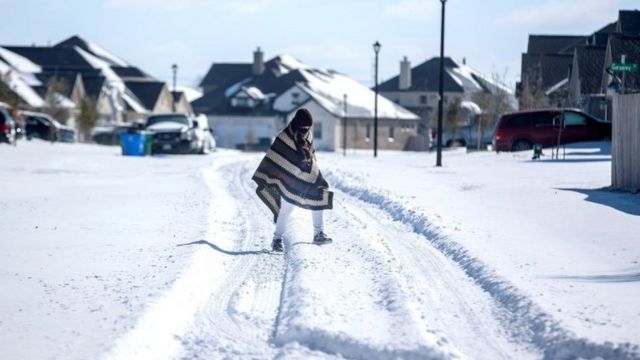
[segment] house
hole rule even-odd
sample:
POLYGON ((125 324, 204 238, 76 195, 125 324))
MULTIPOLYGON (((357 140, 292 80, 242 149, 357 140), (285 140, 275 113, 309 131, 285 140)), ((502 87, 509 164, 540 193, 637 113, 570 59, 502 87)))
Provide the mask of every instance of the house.
MULTIPOLYGON (((268 144, 288 122, 299 108, 306 107, 314 114, 313 138, 317 149, 331 151, 342 148, 346 133, 347 148, 372 148, 375 93, 361 84, 333 70, 313 68, 287 55, 277 56, 265 62, 263 52, 258 48, 254 53, 253 62, 236 64, 214 63, 201 83, 205 95, 192 102, 193 110, 206 114, 215 134, 218 146, 236 148, 258 143, 268 144)), ((378 145, 380 149, 404 149, 410 137, 416 134, 418 116, 379 95, 378 100, 378 145)))
MULTIPOLYGON (((82 98, 88 97, 96 104, 100 124, 115 123, 144 118, 155 112, 172 112, 173 97, 166 85, 115 55, 97 45, 77 36, 73 36, 52 46, 0 46, 0 72, 5 82, 21 100, 22 107, 32 109, 52 108, 51 103, 52 99, 61 107, 68 109, 68 113, 59 116, 59 120, 73 126, 79 110, 78 104, 82 98)), ((182 105, 179 111, 188 111, 189 107, 184 105, 184 101, 179 101, 182 105)))
MULTIPOLYGON (((409 60, 405 57, 400 63, 400 74, 384 82, 378 86, 378 90, 384 97, 401 106, 419 115, 421 119, 418 133, 427 137, 429 130, 437 127, 436 121, 439 101, 439 83, 440 57, 434 57, 412 68, 409 60)), ((479 92, 495 93, 499 90, 506 94, 509 103, 515 105, 515 98, 512 90, 507 87, 496 79, 487 78, 467 65, 465 59, 460 64, 449 57, 444 57, 443 90, 443 100, 444 112, 449 105, 459 102, 464 111, 471 117, 482 110, 472 100, 472 95, 479 92)))
POLYGON ((599 118, 605 119, 609 118, 610 109, 607 106, 606 96, 601 85, 605 54, 605 47, 597 45, 586 45, 575 48, 570 72, 568 80, 568 85, 567 104, 570 106, 583 109, 587 112, 599 118))
MULTIPOLYGON (((611 61, 606 61, 607 49, 612 40, 622 37, 634 37, 640 35, 640 10, 620 10, 616 21, 608 24, 591 34, 582 36, 566 35, 530 35, 527 50, 522 56, 521 80, 517 85, 517 94, 521 109, 554 106, 558 107, 567 106, 578 107, 594 116, 611 121, 611 102, 606 93, 606 88, 613 78, 606 73, 611 61)), ((619 44, 619 40, 614 40, 614 48, 619 44)), ((634 46, 628 42, 620 46, 634 46)), ((621 50, 620 56, 629 50, 621 50)), ((612 59, 620 62, 620 57, 612 59)))

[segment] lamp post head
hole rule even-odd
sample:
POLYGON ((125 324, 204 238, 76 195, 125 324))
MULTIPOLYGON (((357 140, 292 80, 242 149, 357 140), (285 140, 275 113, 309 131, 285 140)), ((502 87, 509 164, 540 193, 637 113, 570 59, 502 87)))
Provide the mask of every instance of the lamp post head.
POLYGON ((447 0, 440 0, 443 5, 445 4, 447 0))
POLYGON ((374 51, 376 54, 380 51, 381 45, 377 40, 373 45, 374 51))
POLYGON ((172 65, 171 67, 174 72, 177 71, 178 67, 178 65, 176 64, 172 64, 172 65))

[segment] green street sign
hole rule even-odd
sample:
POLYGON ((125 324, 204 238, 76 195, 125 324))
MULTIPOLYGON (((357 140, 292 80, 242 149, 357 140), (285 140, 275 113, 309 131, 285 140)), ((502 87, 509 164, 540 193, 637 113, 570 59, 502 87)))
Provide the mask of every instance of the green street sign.
POLYGON ((638 64, 636 63, 624 63, 626 64, 618 63, 612 63, 611 65, 611 69, 612 71, 625 72, 637 72, 638 70, 638 64))

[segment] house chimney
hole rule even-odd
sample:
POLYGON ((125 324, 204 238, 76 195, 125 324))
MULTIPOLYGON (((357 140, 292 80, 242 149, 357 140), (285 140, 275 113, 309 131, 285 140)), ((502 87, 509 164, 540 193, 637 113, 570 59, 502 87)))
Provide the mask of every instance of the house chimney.
POLYGON ((399 89, 401 90, 406 90, 410 88, 411 86, 411 64, 407 57, 405 56, 403 60, 400 62, 400 66, 399 89))
POLYGON ((265 69, 264 64, 263 53, 260 49, 260 47, 258 47, 254 53, 254 58, 252 71, 253 75, 259 75, 263 74, 265 69))
POLYGON ((463 57, 462 60, 462 64, 465 65, 466 65, 466 57, 463 57))

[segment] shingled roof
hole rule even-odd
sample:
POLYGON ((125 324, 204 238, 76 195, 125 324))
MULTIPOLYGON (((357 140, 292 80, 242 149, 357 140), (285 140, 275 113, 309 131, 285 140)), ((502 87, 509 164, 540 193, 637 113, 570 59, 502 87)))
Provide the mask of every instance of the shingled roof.
POLYGON ((126 87, 141 101, 145 108, 153 111, 165 85, 165 82, 153 81, 125 81, 126 87))
POLYGON ((567 78, 569 73, 569 67, 571 66, 573 55, 571 54, 522 54, 522 71, 523 79, 525 76, 529 77, 529 81, 538 81, 538 76, 541 81, 543 88, 547 89, 556 84, 562 80, 567 78))
POLYGON ((252 74, 252 64, 242 63, 213 63, 208 72, 199 85, 207 92, 210 90, 225 88, 235 83, 240 80, 250 77, 252 74))
MULTIPOLYGON (((378 90, 382 92, 409 91, 414 91, 437 92, 439 89, 439 77, 440 57, 434 57, 411 69, 411 88, 404 90, 400 90, 399 85, 399 75, 392 78, 378 85, 378 90)), ((458 83, 451 74, 445 71, 443 86, 445 92, 464 92, 463 86, 458 83)), ((445 69, 454 68, 458 66, 450 57, 444 57, 444 65, 445 69)))
POLYGON ((40 47, 32 46, 3 46, 4 48, 22 56, 28 59, 34 63, 41 66, 45 70, 68 70, 89 69, 93 67, 74 49, 70 48, 40 47))
POLYGON ((620 10, 617 30, 621 33, 627 35, 640 35, 640 10, 620 10))
POLYGON ((530 54, 555 54, 560 53, 567 54, 571 54, 576 46, 584 42, 586 36, 578 35, 529 35, 527 53, 530 54))
MULTIPOLYGON (((254 87, 260 89, 261 93, 268 94, 279 95, 293 86, 298 82, 306 80, 299 70, 293 70, 283 74, 280 65, 280 59, 277 57, 265 63, 265 70, 262 75, 254 76, 251 75, 251 63, 248 68, 249 74, 246 74, 240 67, 236 67, 236 72, 223 74, 223 78, 217 80, 212 78, 208 82, 209 86, 215 86, 214 90, 206 91, 204 95, 191 103, 195 111, 211 114, 234 114, 241 115, 245 114, 260 115, 273 115, 277 113, 267 104, 253 108, 233 107, 227 99, 242 88, 254 87)), ((216 66, 216 71, 210 71, 209 74, 215 76, 219 70, 224 69, 226 64, 217 68, 215 63, 212 69, 216 66)))
POLYGON ((580 92, 583 94, 597 94, 602 92, 600 87, 603 71, 606 48, 601 46, 584 46, 576 48, 576 54, 578 63, 580 84, 580 92))

